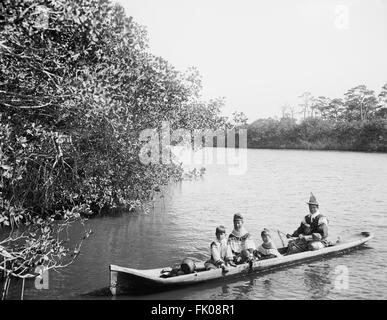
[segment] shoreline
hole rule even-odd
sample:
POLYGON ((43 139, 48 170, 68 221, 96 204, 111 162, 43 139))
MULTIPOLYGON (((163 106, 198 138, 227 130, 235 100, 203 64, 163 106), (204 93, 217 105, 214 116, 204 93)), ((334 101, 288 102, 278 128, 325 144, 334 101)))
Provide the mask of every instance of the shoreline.
POLYGON ((255 149, 276 150, 293 150, 314 151, 332 151, 349 152, 366 153, 370 153, 387 154, 387 151, 373 150, 366 150, 346 149, 326 148, 322 148, 314 147, 310 148, 300 147, 248 147, 245 149, 255 149))
POLYGON ((311 147, 313 148, 297 147, 245 147, 247 148, 240 147, 242 148, 236 147, 228 147, 220 146, 218 147, 214 146, 213 148, 235 149, 250 149, 255 150, 253 149, 260 150, 290 150, 311 151, 334 151, 347 152, 366 153, 387 154, 387 149, 386 151, 372 150, 365 150, 347 149, 325 148, 311 147))

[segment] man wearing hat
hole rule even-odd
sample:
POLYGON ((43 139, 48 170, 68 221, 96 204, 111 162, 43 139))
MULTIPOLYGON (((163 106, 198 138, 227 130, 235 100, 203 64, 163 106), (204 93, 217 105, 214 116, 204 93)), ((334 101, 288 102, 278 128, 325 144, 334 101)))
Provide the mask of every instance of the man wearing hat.
POLYGON ((318 250, 323 248, 329 244, 327 239, 328 235, 328 222, 327 218, 320 213, 319 208, 319 204, 315 196, 311 192, 310 199, 307 203, 308 204, 310 213, 305 216, 299 227, 292 235, 288 234, 287 237, 289 238, 294 237, 298 237, 302 241, 297 241, 293 244, 294 248, 293 249, 297 251, 314 250, 318 250))
POLYGON ((230 234, 228 238, 228 242, 231 248, 232 252, 234 256, 234 261, 237 263, 242 263, 251 261, 253 258, 253 253, 255 249, 255 244, 250 235, 247 231, 243 226, 244 221, 242 216, 240 213, 236 213, 233 220, 234 224, 234 229, 230 234))

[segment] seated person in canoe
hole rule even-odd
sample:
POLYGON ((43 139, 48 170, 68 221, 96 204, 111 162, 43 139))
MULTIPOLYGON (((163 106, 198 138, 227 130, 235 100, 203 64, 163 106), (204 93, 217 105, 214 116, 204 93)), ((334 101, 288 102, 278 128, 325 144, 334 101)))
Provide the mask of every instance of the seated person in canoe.
POLYGON ((327 240, 328 234, 328 221, 326 217, 320 213, 319 208, 319 204, 312 192, 310 198, 310 199, 307 203, 309 207, 309 214, 305 216, 298 229, 294 231, 293 235, 287 234, 287 238, 298 237, 293 241, 289 242, 288 251, 289 254, 310 250, 318 250, 323 248, 329 245, 329 241, 327 240))
POLYGON ((242 215, 238 213, 236 213, 233 220, 234 228, 232 232, 228 238, 228 243, 231 248, 235 263, 239 264, 252 261, 254 257, 253 253, 255 249, 255 244, 250 235, 247 231, 243 226, 244 221, 242 215))
POLYGON ((263 242, 254 253, 259 259, 268 259, 282 256, 278 251, 276 247, 271 238, 271 237, 270 233, 268 229, 264 229, 261 233, 261 237, 263 242))
POLYGON ((228 243, 226 237, 226 231, 224 226, 217 226, 215 234, 217 239, 211 243, 210 248, 211 258, 205 262, 205 266, 206 270, 214 269, 218 268, 222 268, 224 272, 228 271, 227 265, 235 266, 233 260, 233 256, 230 245, 228 243))

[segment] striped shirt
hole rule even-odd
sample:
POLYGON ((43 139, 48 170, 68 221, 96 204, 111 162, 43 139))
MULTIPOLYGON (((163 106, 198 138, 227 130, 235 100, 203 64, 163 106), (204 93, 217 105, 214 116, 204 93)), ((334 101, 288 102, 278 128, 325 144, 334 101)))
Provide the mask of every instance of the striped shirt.
POLYGON ((228 239, 228 242, 230 246, 233 253, 233 254, 237 254, 241 253, 242 250, 255 250, 255 244, 253 240, 251 239, 250 234, 246 231, 242 233, 243 234, 238 236, 234 234, 235 229, 229 236, 228 239))
POLYGON ((278 257, 282 256, 278 251, 274 244, 272 242, 268 244, 263 243, 259 246, 258 251, 261 254, 265 256, 272 255, 278 257))

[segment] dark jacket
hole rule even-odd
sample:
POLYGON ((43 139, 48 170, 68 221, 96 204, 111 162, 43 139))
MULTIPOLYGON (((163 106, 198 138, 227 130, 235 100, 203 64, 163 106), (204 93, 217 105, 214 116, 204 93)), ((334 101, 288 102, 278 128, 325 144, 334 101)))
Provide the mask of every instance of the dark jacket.
POLYGON ((300 225, 298 229, 292 234, 293 237, 297 237, 301 234, 308 235, 313 235, 313 237, 317 240, 323 240, 327 238, 328 236, 328 230, 327 221, 326 217, 321 214, 319 214, 313 219, 313 223, 311 220, 311 215, 309 215, 305 216, 304 220, 300 225), (307 228, 306 229, 304 222, 305 222, 311 227, 307 228))

